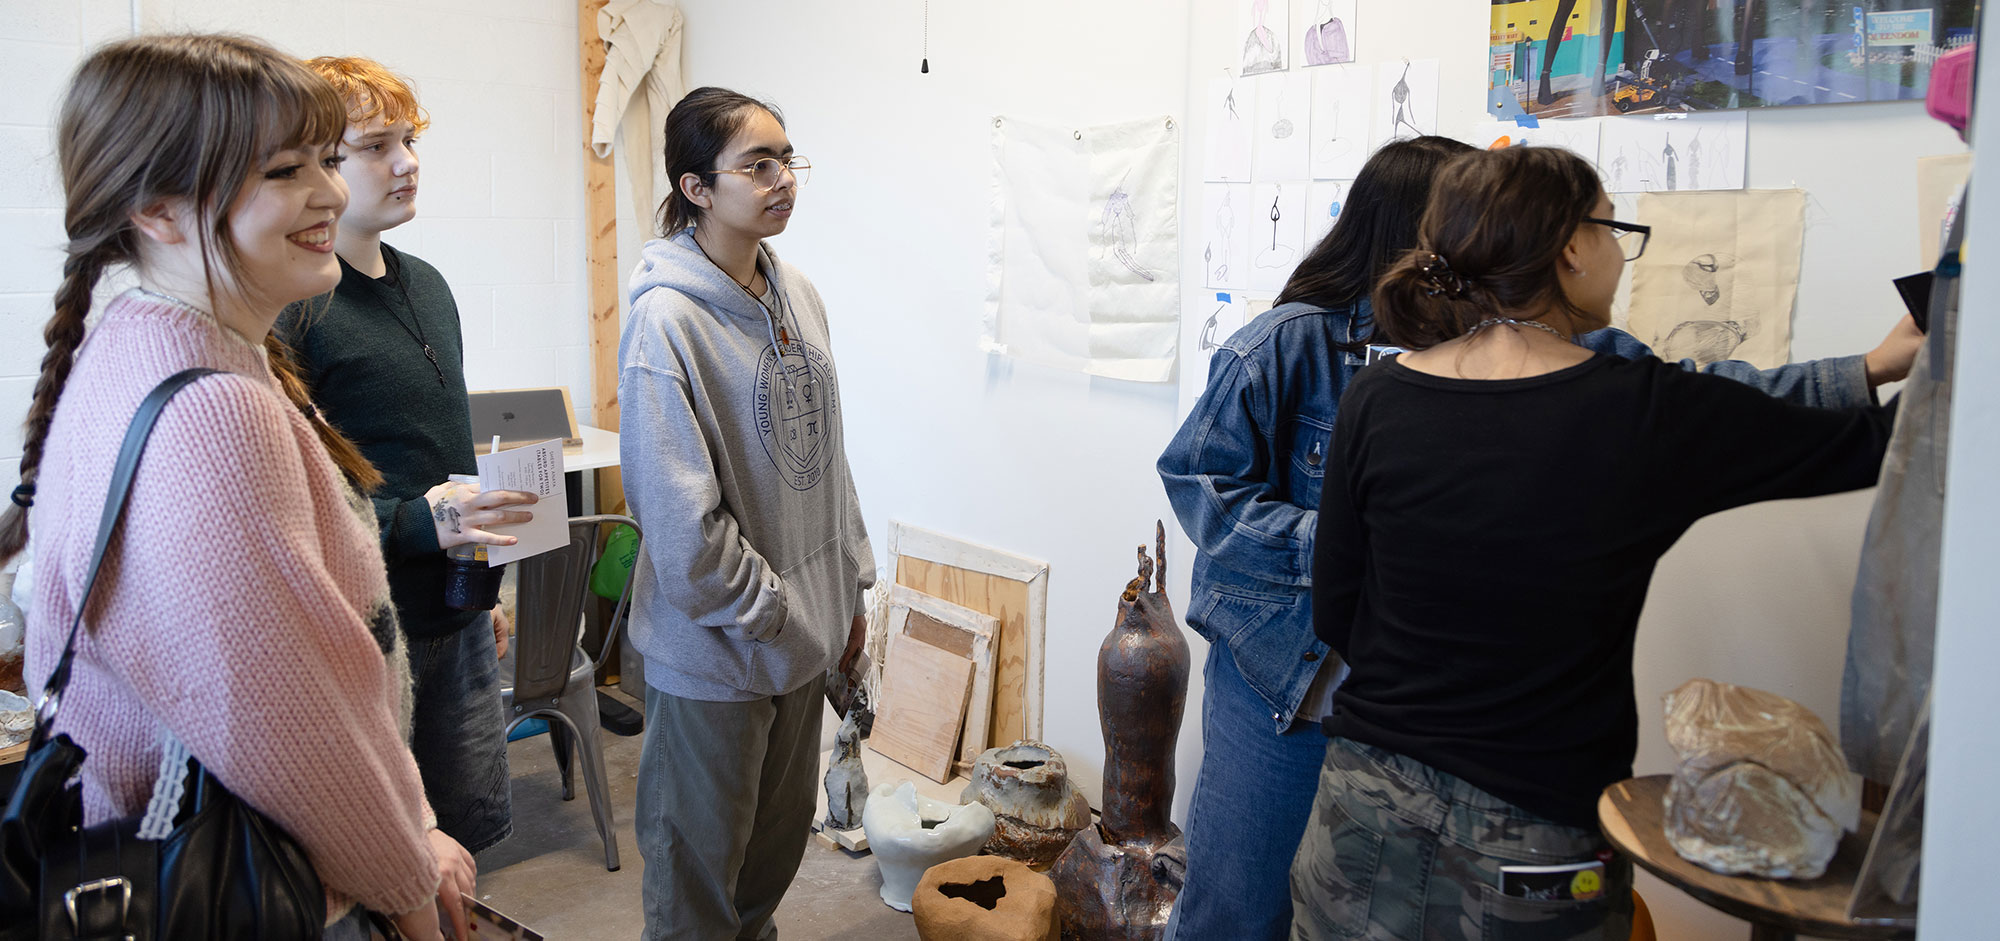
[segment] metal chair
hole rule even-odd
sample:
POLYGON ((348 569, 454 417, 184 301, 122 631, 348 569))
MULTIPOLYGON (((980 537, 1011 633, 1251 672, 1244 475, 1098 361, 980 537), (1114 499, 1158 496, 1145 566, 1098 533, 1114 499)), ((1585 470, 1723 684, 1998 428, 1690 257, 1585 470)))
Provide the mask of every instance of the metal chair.
MULTIPOLYGON (((516 636, 508 659, 513 660, 511 676, 503 676, 503 699, 510 735, 521 722, 538 717, 547 720, 561 777, 563 800, 573 799, 570 742, 577 746, 594 819, 604 845, 607 871, 617 871, 620 867, 601 739, 595 676, 598 664, 579 644, 584 607, 590 597, 589 576, 600 550, 600 528, 607 524, 624 524, 638 531, 638 524, 629 517, 605 514, 570 518, 568 546, 516 562, 516 636)), ((628 578, 607 631, 599 657, 615 651, 632 589, 628 578)))

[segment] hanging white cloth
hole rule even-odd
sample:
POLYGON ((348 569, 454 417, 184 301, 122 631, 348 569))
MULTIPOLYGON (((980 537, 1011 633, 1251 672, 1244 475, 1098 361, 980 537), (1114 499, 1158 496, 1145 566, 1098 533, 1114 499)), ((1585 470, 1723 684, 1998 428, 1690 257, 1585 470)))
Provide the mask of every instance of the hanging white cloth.
POLYGON ((648 228, 658 206, 655 193, 664 194, 669 186, 662 163, 665 116, 688 91, 682 68, 683 15, 678 5, 668 0, 610 0, 598 13, 598 32, 606 47, 606 64, 602 73, 593 114, 591 144, 598 157, 609 158, 621 128, 627 169, 628 189, 638 224, 648 228))

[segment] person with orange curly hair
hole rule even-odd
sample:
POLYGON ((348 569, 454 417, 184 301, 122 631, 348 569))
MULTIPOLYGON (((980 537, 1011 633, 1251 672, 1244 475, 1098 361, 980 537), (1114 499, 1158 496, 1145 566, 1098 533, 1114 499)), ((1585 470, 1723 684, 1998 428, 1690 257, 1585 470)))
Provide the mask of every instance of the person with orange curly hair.
POLYGON ((418 186, 417 136, 430 122, 408 83, 373 59, 320 57, 305 64, 332 84, 348 108, 338 170, 350 193, 333 241, 342 275, 333 292, 290 305, 277 328, 298 357, 315 402, 330 422, 354 439, 385 480, 371 495, 395 606, 408 643, 414 702, 410 744, 441 831, 461 845, 452 848, 463 890, 471 892, 474 869, 470 855, 497 843, 511 833, 511 805, 498 663, 506 637, 495 612, 454 610, 445 603, 446 549, 464 544, 508 545, 516 539, 486 531, 486 526, 527 521, 535 495, 453 483, 449 476, 476 474, 458 309, 449 286, 434 267, 383 242, 383 233, 414 219, 418 186))

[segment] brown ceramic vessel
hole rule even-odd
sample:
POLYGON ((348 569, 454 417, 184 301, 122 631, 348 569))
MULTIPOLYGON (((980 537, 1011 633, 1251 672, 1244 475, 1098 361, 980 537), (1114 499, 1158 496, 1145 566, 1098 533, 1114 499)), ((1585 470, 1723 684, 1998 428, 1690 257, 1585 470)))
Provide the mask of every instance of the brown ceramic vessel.
POLYGON ((960 796, 961 804, 977 800, 995 813, 996 833, 983 849, 986 853, 1020 861, 1042 871, 1049 867, 1078 832, 1091 824, 1090 808, 1086 799, 1070 782, 1063 758, 1049 746, 1036 741, 1020 741, 1011 745, 986 750, 975 760, 971 780, 960 796))

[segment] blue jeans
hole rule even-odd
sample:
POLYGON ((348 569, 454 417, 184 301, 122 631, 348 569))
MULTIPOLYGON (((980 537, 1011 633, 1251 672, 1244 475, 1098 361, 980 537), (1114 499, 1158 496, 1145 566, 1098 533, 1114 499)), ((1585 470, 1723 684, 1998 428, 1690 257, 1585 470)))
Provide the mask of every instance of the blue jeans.
POLYGON ((1270 706, 1245 682, 1225 644, 1210 646, 1205 672, 1202 724, 1204 751, 1186 820, 1187 871, 1167 929, 1166 939, 1286 939, 1293 919, 1288 870, 1311 812, 1328 741, 1317 725, 1301 724, 1282 735, 1273 734, 1270 706))
POLYGON ((409 640, 409 658, 415 694, 411 748, 439 828, 474 854, 492 846, 511 834, 511 796, 497 650, 489 614, 483 614, 461 630, 441 637, 409 640))

